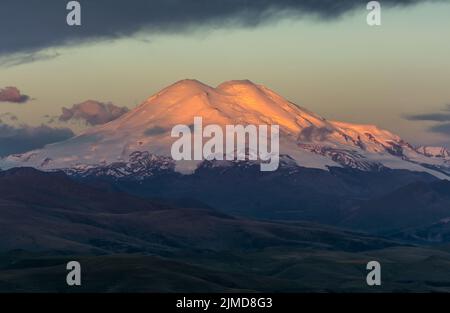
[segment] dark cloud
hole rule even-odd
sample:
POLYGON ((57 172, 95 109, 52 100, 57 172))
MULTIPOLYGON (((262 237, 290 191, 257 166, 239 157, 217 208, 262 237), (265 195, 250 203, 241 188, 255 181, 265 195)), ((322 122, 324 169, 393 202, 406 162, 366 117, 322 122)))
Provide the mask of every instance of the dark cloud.
POLYGON ((450 113, 432 113, 428 114, 425 114, 409 115, 405 117, 407 120, 416 121, 430 121, 443 122, 450 121, 450 113))
POLYGON ((436 122, 434 126, 433 126, 428 129, 430 132, 447 135, 450 135, 450 104, 446 104, 440 112, 434 113, 418 114, 405 116, 405 119, 412 121, 427 121, 436 122))
POLYGON ((419 114, 405 115, 404 118, 411 121, 424 121, 445 122, 450 122, 450 104, 446 104, 439 112, 435 112, 429 113, 419 114))
MULTIPOLYGON (((325 19, 334 18, 357 8, 365 9, 368 0, 205 0, 135 0, 131 1, 117 0, 81 0, 82 12, 82 27, 69 27, 66 23, 66 6, 69 1, 53 0, 1 0, 0 5, 0 55, 22 52, 38 51, 44 48, 72 44, 82 41, 112 39, 130 36, 139 31, 150 33, 170 32, 175 33, 182 32, 200 26, 253 26, 287 16, 294 17, 305 15, 314 15, 325 19)), ((383 6, 409 5, 428 1, 426 0, 382 0, 383 6)))
POLYGON ((450 123, 445 123, 437 125, 436 125, 429 128, 430 131, 436 133, 447 135, 450 135, 450 123))
POLYGON ((74 133, 69 128, 54 128, 44 125, 35 127, 27 125, 13 126, 0 123, 0 158, 8 155, 26 152, 35 149, 41 148, 48 144, 54 143, 68 139, 74 136, 74 133))
POLYGON ((66 122, 72 120, 80 120, 85 122, 90 125, 97 125, 104 124, 111 121, 116 119, 124 114, 129 111, 127 107, 119 107, 111 103, 104 103, 92 100, 89 100, 82 103, 73 105, 72 108, 62 108, 62 113, 59 117, 59 121, 66 122))
POLYGON ((21 94, 20 90, 18 88, 14 87, 6 87, 2 89, 0 89, 0 102, 22 103, 26 102, 30 99, 29 96, 21 94))

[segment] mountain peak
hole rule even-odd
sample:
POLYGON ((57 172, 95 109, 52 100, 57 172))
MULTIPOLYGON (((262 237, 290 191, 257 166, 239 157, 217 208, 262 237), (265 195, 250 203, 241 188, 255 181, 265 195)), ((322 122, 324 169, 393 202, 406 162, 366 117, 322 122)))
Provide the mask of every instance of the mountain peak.
POLYGON ((189 87, 195 86, 206 87, 210 87, 197 79, 183 79, 176 82, 170 86, 168 87, 183 86, 191 86, 189 87))
POLYGON ((258 85, 248 79, 244 79, 242 80, 231 80, 223 82, 219 85, 218 84, 217 89, 223 89, 224 87, 237 86, 247 86, 249 87, 258 85))
POLYGON ((269 89, 261 85, 256 84, 249 80, 232 80, 221 83, 215 88, 195 79, 183 79, 165 88, 160 92, 151 98, 169 93, 173 95, 187 96, 202 93, 218 93, 237 96, 245 94, 249 97, 258 97, 258 94, 263 93, 270 90, 269 89))
POLYGON ((256 84, 249 80, 231 80, 222 83, 216 87, 216 90, 236 95, 239 94, 247 94, 250 96, 255 93, 263 92, 262 91, 261 86, 256 84))
POLYGON ((246 79, 242 80, 232 80, 223 82, 215 88, 208 85, 198 80, 194 79, 182 79, 162 90, 168 90, 172 91, 181 89, 193 91, 209 91, 214 90, 218 92, 222 91, 228 91, 234 93, 240 90, 247 90, 258 89, 263 86, 258 85, 251 81, 246 79))
POLYGON ((183 92, 190 91, 203 91, 212 89, 213 88, 207 85, 202 82, 195 79, 184 79, 178 81, 171 85, 163 89, 159 94, 170 91, 172 92, 181 91, 185 91, 183 92))

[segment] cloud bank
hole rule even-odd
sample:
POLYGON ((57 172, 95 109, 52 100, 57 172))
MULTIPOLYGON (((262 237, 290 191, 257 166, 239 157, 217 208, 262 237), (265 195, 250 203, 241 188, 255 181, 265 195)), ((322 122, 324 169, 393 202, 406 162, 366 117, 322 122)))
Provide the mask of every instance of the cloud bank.
MULTIPOLYGON (((69 27, 66 23, 66 6, 68 1, 54 0, 1 0, 0 5, 0 56, 20 52, 28 52, 80 42, 128 37, 140 31, 151 33, 180 33, 199 27, 224 26, 254 26, 288 16, 295 17, 306 15, 313 15, 325 19, 335 18, 358 8, 365 9, 368 0, 205 0, 135 0, 131 1, 117 0, 92 0, 86 1, 80 0, 82 11, 82 27, 69 27)), ((411 5, 428 0, 382 0, 383 7, 411 5)))
POLYGON ((82 121, 89 125, 97 125, 104 124, 111 121, 116 119, 124 114, 130 110, 125 107, 119 107, 111 103, 104 103, 97 101, 93 100, 89 100, 82 103, 73 105, 71 108, 62 108, 62 113, 59 117, 59 120, 63 122, 67 122, 71 120, 77 120, 82 121))
POLYGON ((0 123, 0 157, 2 157, 13 154, 22 153, 35 149, 41 148, 48 144, 54 143, 68 139, 74 136, 73 131, 68 128, 54 128, 44 125, 35 127, 27 125, 14 126, 6 124, 0 123))

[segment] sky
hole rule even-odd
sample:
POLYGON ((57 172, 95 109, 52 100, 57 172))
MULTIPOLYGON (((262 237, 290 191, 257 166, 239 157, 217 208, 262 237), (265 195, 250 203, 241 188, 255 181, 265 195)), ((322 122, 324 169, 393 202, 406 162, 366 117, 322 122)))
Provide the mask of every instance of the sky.
POLYGON ((367 26, 365 1, 352 0, 280 1, 209 0, 134 1, 136 7, 125 1, 82 1, 82 26, 68 27, 65 22, 67 12, 60 1, 50 0, 42 7, 39 0, 3 0, 0 4, 0 155, 11 152, 5 147, 18 140, 29 141, 32 148, 43 144, 42 135, 50 142, 70 136, 86 127, 106 122, 135 107, 157 91, 181 79, 194 78, 212 86, 228 80, 247 79, 266 86, 292 101, 331 120, 374 124, 398 134, 413 144, 450 145, 450 1, 382 0, 382 26, 367 26), (89 114, 93 109, 102 116, 95 119, 89 114))

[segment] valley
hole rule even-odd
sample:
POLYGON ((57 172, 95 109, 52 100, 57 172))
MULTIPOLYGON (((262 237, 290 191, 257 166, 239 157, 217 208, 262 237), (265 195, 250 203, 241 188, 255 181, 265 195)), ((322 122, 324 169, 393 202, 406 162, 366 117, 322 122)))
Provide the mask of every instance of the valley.
MULTIPOLYGON (((316 222, 268 219, 224 213, 199 200, 173 197, 148 199, 123 192, 118 186, 105 181, 95 183, 79 182, 61 172, 47 173, 28 168, 18 168, 0 173, 0 291, 15 292, 331 292, 449 291, 450 279, 447 269, 450 264, 450 247, 448 241, 430 242, 396 234, 380 236, 351 230, 316 222), (378 260, 383 265, 383 286, 371 290, 365 283, 365 266, 369 260, 378 260), (65 284, 66 262, 76 259, 83 265, 83 286, 73 290, 65 284)), ((432 181, 430 187, 436 182, 434 178, 424 177, 432 181)), ((380 189, 373 182, 371 188, 380 189)), ((340 173, 341 179, 349 173, 340 173)))

